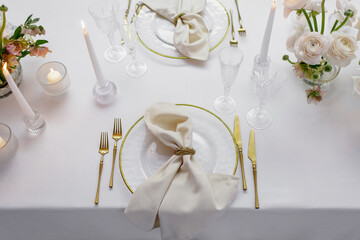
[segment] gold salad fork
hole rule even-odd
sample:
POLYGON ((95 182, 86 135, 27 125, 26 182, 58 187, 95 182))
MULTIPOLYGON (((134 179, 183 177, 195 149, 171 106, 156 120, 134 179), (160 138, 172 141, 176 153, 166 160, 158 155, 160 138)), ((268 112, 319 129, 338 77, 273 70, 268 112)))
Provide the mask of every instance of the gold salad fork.
POLYGON ((237 9, 239 22, 240 26, 238 30, 240 36, 244 36, 245 38, 246 34, 246 31, 244 27, 242 25, 242 21, 239 8, 238 1, 236 0, 235 1, 237 9))
POLYGON ((237 47, 238 45, 238 41, 236 40, 235 39, 234 27, 233 22, 233 12, 231 8, 230 10, 231 22, 232 38, 230 41, 230 46, 233 47, 237 47))
POLYGON ((122 137, 122 130, 121 119, 117 118, 115 118, 114 121, 113 133, 112 137, 115 141, 113 151, 113 158, 111 176, 109 186, 111 189, 113 186, 113 181, 114 171, 115 161, 117 150, 117 141, 121 139, 122 137))
POLYGON ((99 168, 99 175, 97 189, 95 201, 95 204, 98 204, 99 200, 99 195, 100 181, 102 172, 104 156, 106 154, 109 152, 108 139, 108 133, 106 132, 102 132, 101 134, 100 143, 99 152, 101 155, 100 163, 99 168))

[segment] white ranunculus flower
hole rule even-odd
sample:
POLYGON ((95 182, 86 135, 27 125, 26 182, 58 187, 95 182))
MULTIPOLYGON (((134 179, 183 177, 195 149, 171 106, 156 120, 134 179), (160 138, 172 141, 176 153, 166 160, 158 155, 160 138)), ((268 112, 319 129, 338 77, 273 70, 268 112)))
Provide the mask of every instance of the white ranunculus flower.
POLYGON ((319 13, 322 11, 321 6, 322 0, 309 0, 306 4, 305 9, 309 11, 315 11, 319 13))
POLYGON ((294 52, 296 57, 300 60, 308 64, 313 65, 320 64, 322 55, 326 53, 329 47, 328 39, 321 34, 317 32, 306 32, 301 35, 296 41, 294 47, 294 52))
POLYGON ((356 7, 351 1, 352 0, 336 0, 336 7, 343 13, 348 10, 350 9, 353 10, 354 14, 354 16, 350 19, 353 21, 355 21, 357 12, 357 8, 356 7))
POLYGON ((309 0, 284 0, 284 4, 283 2, 284 8, 284 17, 287 18, 292 11, 304 8, 308 1, 309 0))
POLYGON ((328 35, 328 39, 330 44, 328 51, 325 55, 326 60, 330 63, 330 64, 335 65, 342 67, 344 67, 350 64, 353 59, 356 58, 355 52, 357 51, 358 47, 356 41, 354 37, 346 33, 340 32, 333 32, 332 34, 328 35))

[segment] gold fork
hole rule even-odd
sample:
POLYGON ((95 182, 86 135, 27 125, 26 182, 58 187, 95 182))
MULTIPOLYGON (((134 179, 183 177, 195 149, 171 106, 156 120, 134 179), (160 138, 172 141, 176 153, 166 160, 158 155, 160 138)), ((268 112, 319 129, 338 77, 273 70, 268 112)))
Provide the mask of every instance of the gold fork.
POLYGON ((108 133, 106 132, 102 132, 101 135, 100 141, 99 152, 101 155, 100 163, 99 168, 99 175, 97 189, 95 201, 95 204, 98 204, 99 200, 99 195, 100 181, 102 172, 104 156, 106 154, 109 152, 108 139, 108 133))
POLYGON ((233 12, 231 8, 230 10, 231 21, 232 35, 232 39, 230 41, 230 46, 232 47, 236 47, 238 46, 238 42, 239 41, 235 40, 235 36, 233 22, 233 12))
POLYGON ((121 139, 122 137, 122 130, 121 119, 117 118, 115 118, 114 121, 113 133, 112 137, 115 141, 113 151, 113 158, 111 176, 109 186, 111 189, 113 186, 113 181, 114 171, 115 161, 117 150, 117 141, 121 139))
POLYGON ((235 1, 237 8, 239 22, 240 26, 238 30, 240 36, 246 36, 246 31, 244 27, 242 25, 242 21, 239 8, 238 3, 238 1, 236 0, 235 1))

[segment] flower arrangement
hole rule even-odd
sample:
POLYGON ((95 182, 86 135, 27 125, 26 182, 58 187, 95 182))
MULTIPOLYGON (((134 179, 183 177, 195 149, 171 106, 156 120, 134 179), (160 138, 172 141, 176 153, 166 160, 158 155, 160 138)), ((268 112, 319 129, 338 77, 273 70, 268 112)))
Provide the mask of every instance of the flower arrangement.
POLYGON ((312 84, 312 88, 306 90, 307 101, 317 103, 321 101, 326 93, 319 82, 322 76, 336 69, 340 70, 341 67, 345 67, 350 64, 352 60, 356 58, 355 52, 358 48, 357 43, 360 39, 360 21, 355 25, 357 10, 354 4, 349 0, 336 0, 336 9, 329 16, 328 29, 325 29, 325 0, 284 0, 284 17, 287 18, 292 11, 296 11, 299 21, 292 34, 287 40, 286 44, 287 50, 294 53, 297 61, 291 61, 288 55, 283 55, 283 60, 292 64, 295 74, 301 78, 306 79, 312 84), (318 23, 318 16, 321 20, 318 23))
MULTIPOLYGON (((0 30, 0 54, 1 68, 7 61, 7 67, 9 72, 12 73, 19 65, 21 59, 28 55, 33 56, 41 57, 45 57, 48 52, 52 52, 48 48, 42 45, 46 44, 49 41, 40 39, 36 41, 32 38, 38 35, 45 35, 45 29, 41 25, 37 26, 36 24, 39 20, 39 18, 32 18, 32 14, 27 18, 24 24, 17 27, 13 32, 7 27, 6 18, 6 13, 8 9, 5 5, 0 6, 0 10, 2 13, 2 22, 0 30)), ((0 71, 0 86, 6 86, 6 80, 2 71, 0 71)))

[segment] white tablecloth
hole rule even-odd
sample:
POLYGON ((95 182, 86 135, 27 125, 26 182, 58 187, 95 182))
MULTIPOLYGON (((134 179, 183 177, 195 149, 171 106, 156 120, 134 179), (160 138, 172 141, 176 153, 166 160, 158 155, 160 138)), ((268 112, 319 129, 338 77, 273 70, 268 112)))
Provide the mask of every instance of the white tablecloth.
MULTIPOLYGON (((111 153, 106 156, 101 184, 99 206, 94 205, 99 160, 98 147, 100 131, 112 131, 113 117, 121 117, 125 132, 143 113, 145 108, 156 102, 163 101, 194 104, 211 110, 214 99, 223 93, 217 54, 218 50, 228 45, 229 36, 211 56, 207 62, 171 60, 156 56, 142 46, 138 46, 138 57, 146 60, 149 68, 144 78, 134 79, 125 74, 125 67, 131 57, 118 64, 107 63, 101 56, 108 45, 106 37, 100 31, 87 11, 88 1, 47 0, 5 0, 4 4, 9 7, 8 18, 14 24, 21 24, 31 12, 41 19, 41 23, 46 29, 50 47, 53 52, 45 59, 28 57, 22 60, 24 78, 20 88, 32 107, 42 113, 47 123, 47 130, 35 138, 28 134, 22 121, 23 116, 13 96, 0 100, 0 121, 9 125, 19 139, 20 146, 16 156, 10 162, 0 163, 0 240, 32 240, 159 239, 159 231, 142 232, 130 223, 122 213, 131 196, 122 180, 117 162, 113 190, 108 188, 111 166, 111 153), (97 105, 92 95, 95 78, 80 27, 81 18, 85 21, 106 77, 116 83, 119 91, 116 102, 108 106, 97 105), (51 60, 56 60, 66 64, 72 83, 70 91, 65 95, 58 97, 44 95, 36 81, 36 70, 41 64, 51 60)), ((239 189, 238 196, 229 211, 221 218, 207 227, 196 239, 293 240, 360 240, 360 97, 352 94, 352 75, 358 74, 355 61, 341 72, 324 101, 317 106, 307 104, 303 85, 294 75, 289 64, 282 61, 282 55, 286 54, 285 41, 291 30, 291 19, 284 20, 282 16, 282 1, 279 1, 269 54, 274 63, 280 64, 289 80, 268 105, 273 117, 273 123, 269 129, 256 132, 260 210, 254 210, 254 196, 251 164, 247 159, 248 136, 251 129, 245 119, 247 111, 258 103, 250 80, 253 58, 259 51, 266 22, 272 1, 263 0, 251 1, 240 0, 241 11, 248 36, 239 40, 239 47, 246 55, 231 93, 238 104, 236 112, 240 116, 241 130, 245 152, 245 166, 248 188, 246 192, 239 189)), ((222 117, 232 129, 234 114, 222 117)), ((235 8, 234 2, 228 0, 223 2, 227 8, 235 8)))

